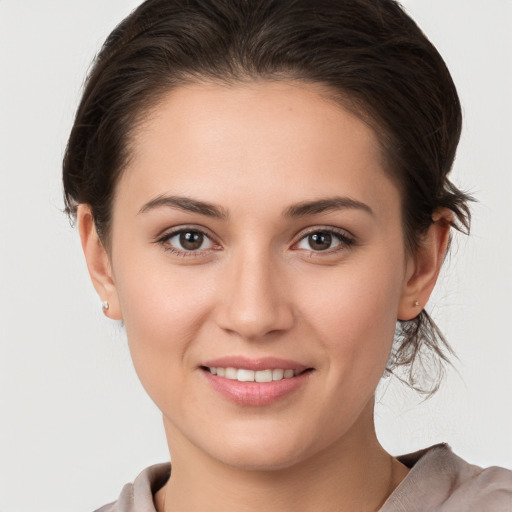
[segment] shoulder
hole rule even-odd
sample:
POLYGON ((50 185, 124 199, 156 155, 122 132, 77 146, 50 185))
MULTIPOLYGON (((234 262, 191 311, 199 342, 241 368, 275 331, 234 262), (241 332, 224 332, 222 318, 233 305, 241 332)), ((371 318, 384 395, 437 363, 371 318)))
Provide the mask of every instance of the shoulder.
POLYGON ((166 483, 170 476, 171 470, 170 462, 151 466, 142 471, 133 482, 125 485, 122 490, 117 500, 96 510, 95 512, 156 512, 153 501, 153 495, 166 483))
POLYGON ((447 444, 439 444, 417 452, 397 458, 411 469, 406 477, 386 502, 381 511, 387 512, 435 510, 441 512, 469 511, 490 512, 512 512, 512 471, 498 467, 483 468, 470 464, 454 454, 447 444))

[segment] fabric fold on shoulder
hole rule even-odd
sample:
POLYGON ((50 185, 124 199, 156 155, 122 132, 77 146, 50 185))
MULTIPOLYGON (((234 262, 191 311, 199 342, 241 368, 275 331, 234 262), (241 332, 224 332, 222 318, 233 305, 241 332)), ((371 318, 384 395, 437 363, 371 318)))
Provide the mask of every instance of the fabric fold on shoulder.
POLYGON ((171 472, 171 463, 163 463, 150 466, 142 471, 132 483, 126 484, 123 488, 117 501, 113 502, 98 509, 94 512, 156 512, 153 499, 155 494, 169 479, 171 472))
POLYGON ((512 512, 512 471, 503 468, 493 467, 485 469, 468 463, 453 453, 449 446, 443 443, 402 457, 397 457, 399 461, 411 468, 409 473, 384 504, 379 512, 421 512, 425 511, 448 512, 474 511, 483 512, 512 512))

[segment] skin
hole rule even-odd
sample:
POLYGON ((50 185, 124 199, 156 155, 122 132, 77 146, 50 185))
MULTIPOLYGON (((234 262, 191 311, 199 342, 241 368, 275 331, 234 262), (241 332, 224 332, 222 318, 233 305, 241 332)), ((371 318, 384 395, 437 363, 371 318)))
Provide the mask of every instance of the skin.
POLYGON ((173 468, 172 478, 154 497, 158 511, 260 511, 376 511, 407 474, 407 469, 383 450, 376 437, 373 420, 374 394, 390 353, 396 319, 413 319, 427 301, 436 280, 448 240, 448 212, 439 211, 420 248, 412 254, 405 250, 399 190, 383 169, 383 161, 375 134, 365 123, 330 100, 322 86, 280 82, 255 82, 231 87, 204 83, 178 88, 168 94, 133 136, 131 159, 116 188, 108 252, 97 238, 89 206, 81 204, 78 211, 80 234, 91 277, 101 300, 109 301, 108 317, 124 320, 134 366, 145 389, 162 412, 173 468), (211 388, 200 366, 208 359, 234 355, 253 358, 269 356, 291 359, 313 368, 303 386, 289 396, 268 405, 255 407, 234 404, 211 388), (282 215, 290 206, 337 196, 361 203, 368 207, 345 207, 293 217, 282 215), (217 205, 227 216, 219 218, 155 203, 161 196, 182 196, 217 205), (208 235, 194 255, 186 257, 178 236, 161 238, 177 228, 200 229, 208 235), (353 243, 332 235, 332 247, 320 251, 306 235, 334 229, 353 243))

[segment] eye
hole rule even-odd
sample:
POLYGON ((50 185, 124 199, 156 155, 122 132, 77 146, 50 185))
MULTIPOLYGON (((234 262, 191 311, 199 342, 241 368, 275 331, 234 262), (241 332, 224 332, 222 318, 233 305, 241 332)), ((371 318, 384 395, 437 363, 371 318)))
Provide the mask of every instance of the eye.
POLYGON ((318 231, 313 231, 307 234, 301 239, 297 245, 298 249, 308 250, 316 252, 329 251, 346 248, 354 243, 353 239, 342 233, 331 230, 316 230, 318 231))
POLYGON ((165 249, 187 256, 192 255, 199 251, 207 250, 213 248, 214 244, 212 240, 201 230, 188 228, 190 229, 181 229, 167 234, 158 241, 164 245, 165 249))

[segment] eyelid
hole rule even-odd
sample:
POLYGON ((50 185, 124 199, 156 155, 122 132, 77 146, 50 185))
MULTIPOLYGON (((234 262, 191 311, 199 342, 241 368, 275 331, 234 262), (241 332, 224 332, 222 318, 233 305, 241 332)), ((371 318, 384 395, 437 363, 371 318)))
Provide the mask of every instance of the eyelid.
POLYGON ((200 256, 213 250, 218 250, 219 244, 215 241, 215 237, 210 234, 208 230, 202 227, 191 225, 184 225, 167 229, 162 232, 155 238, 155 243, 160 244, 168 251, 175 254, 186 257, 189 256, 200 256), (179 234, 187 231, 200 233, 205 237, 209 239, 212 244, 213 248, 192 250, 183 250, 175 247, 166 242, 179 234))
POLYGON ((303 249, 296 249, 307 251, 315 255, 327 255, 335 253, 341 250, 345 250, 356 243, 356 239, 354 235, 347 230, 331 226, 314 226, 316 227, 309 228, 304 232, 301 233, 300 238, 292 245, 295 246, 300 242, 310 235, 316 233, 328 233, 334 235, 339 241, 341 243, 333 248, 322 251, 318 251, 303 249))
POLYGON ((320 232, 324 232, 333 233, 339 235, 348 239, 354 239, 355 241, 355 236, 351 232, 346 229, 328 225, 318 225, 320 226, 315 226, 307 228, 301 234, 299 240, 312 233, 320 232))
POLYGON ((173 226, 168 226, 161 230, 154 236, 155 243, 164 238, 168 238, 170 234, 171 235, 187 230, 200 232, 212 239, 215 239, 216 237, 209 229, 199 224, 195 224, 181 224, 173 226))

